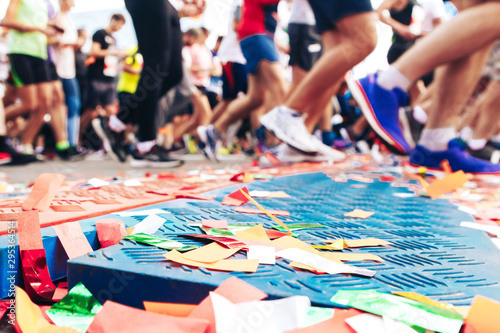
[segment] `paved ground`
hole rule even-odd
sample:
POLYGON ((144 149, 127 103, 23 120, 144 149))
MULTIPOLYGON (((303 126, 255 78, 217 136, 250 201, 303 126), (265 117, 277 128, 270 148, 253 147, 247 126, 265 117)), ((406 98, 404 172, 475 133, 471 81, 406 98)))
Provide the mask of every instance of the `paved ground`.
POLYGON ((119 172, 124 172, 126 176, 141 176, 148 172, 153 174, 163 172, 199 170, 203 170, 209 167, 216 169, 222 169, 247 163, 251 163, 251 159, 243 155, 233 155, 225 156, 221 162, 217 163, 210 162, 201 155, 187 155, 183 157, 185 163, 181 168, 169 169, 133 168, 127 163, 118 163, 106 157, 102 159, 98 160, 90 158, 79 162, 70 162, 54 161, 39 163, 34 163, 26 166, 14 167, 0 167, 0 172, 5 174, 9 183, 31 184, 40 173, 62 173, 69 179, 91 178, 101 176, 116 176, 119 172))

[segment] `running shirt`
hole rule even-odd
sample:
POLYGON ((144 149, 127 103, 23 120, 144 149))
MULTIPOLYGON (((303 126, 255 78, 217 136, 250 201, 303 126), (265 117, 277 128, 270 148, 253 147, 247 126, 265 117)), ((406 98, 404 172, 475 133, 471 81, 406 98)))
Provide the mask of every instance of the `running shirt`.
MULTIPOLYGON (((64 46, 55 48, 55 62, 58 76, 64 79, 70 79, 75 78, 76 74, 75 59, 75 54, 73 46, 64 46)), ((78 39, 77 31, 68 14, 59 12, 54 19, 55 24, 64 29, 64 33, 60 36, 59 43, 64 45, 75 44, 78 39)))
MULTIPOLYGON (((123 71, 118 82, 117 87, 117 92, 126 92, 132 94, 136 92, 137 88, 140 78, 140 74, 134 74, 123 71)), ((137 52, 137 48, 134 48, 129 52, 130 56, 126 58, 125 63, 131 66, 135 70, 142 70, 144 62, 143 57, 140 53, 137 52)))
POLYGON ((191 70, 191 78, 194 85, 198 87, 208 87, 210 84, 211 73, 213 65, 213 57, 211 51, 204 45, 196 43, 189 47, 192 62, 190 66, 199 69, 195 72, 191 70))
POLYGON ((313 26, 316 24, 315 17, 311 7, 308 0, 293 0, 291 12, 289 20, 289 23, 302 24, 313 26))
POLYGON ((238 38, 241 40, 252 35, 261 34, 266 34, 273 38, 277 26, 277 22, 275 17, 277 14, 277 8, 280 0, 244 0, 244 4, 242 10, 241 18, 238 29, 238 38))
MULTIPOLYGON (((32 32, 26 33, 13 30, 11 32, 11 45, 9 54, 23 54, 39 58, 46 60, 48 56, 47 53, 47 39, 46 35, 40 32, 32 32)), ((48 19, 48 6, 46 0, 22 0, 18 7, 16 19, 28 25, 34 26, 45 29, 47 27, 48 19)))
POLYGON ((245 64, 246 60, 243 55, 239 44, 236 31, 234 29, 234 22, 236 15, 241 9, 242 4, 244 0, 234 0, 231 7, 230 12, 228 26, 228 33, 224 37, 219 48, 217 55, 221 62, 224 63, 232 62, 236 63, 245 64))
MULTIPOLYGON (((107 57, 96 58, 94 63, 89 66, 88 71, 88 75, 89 79, 93 80, 109 82, 113 82, 118 73, 117 69, 118 63, 117 57, 111 56, 105 56, 107 57)), ((116 45, 116 39, 108 33, 103 29, 97 31, 93 36, 92 41, 100 44, 102 50, 106 50, 116 45)))

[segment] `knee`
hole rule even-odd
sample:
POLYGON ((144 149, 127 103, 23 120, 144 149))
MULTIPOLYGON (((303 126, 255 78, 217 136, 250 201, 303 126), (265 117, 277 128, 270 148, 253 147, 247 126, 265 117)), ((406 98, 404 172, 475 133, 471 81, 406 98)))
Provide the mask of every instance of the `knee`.
POLYGON ((264 98, 264 94, 255 94, 251 96, 249 96, 249 105, 252 109, 256 109, 260 107, 264 104, 265 100, 264 98))

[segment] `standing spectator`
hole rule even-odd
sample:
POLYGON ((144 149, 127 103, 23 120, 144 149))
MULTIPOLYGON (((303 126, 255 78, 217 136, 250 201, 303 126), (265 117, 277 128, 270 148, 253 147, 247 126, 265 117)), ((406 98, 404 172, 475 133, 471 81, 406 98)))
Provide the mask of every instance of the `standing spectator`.
POLYGON ((22 154, 31 155, 35 160, 33 145, 34 140, 43 122, 44 117, 52 104, 50 90, 51 92, 50 78, 46 61, 48 57, 47 46, 47 37, 52 37, 56 35, 56 30, 48 24, 48 6, 46 0, 10 0, 2 25, 12 29, 11 36, 12 37, 9 55, 14 82, 17 88, 18 95, 21 100, 21 105, 12 105, 8 108, 23 109, 31 115, 21 141, 23 145, 22 154))
POLYGON ((109 24, 105 29, 98 30, 93 36, 91 50, 88 56, 93 57, 94 61, 88 68, 88 78, 89 90, 87 110, 82 116, 80 129, 85 130, 92 120, 97 118, 98 115, 108 117, 115 113, 116 85, 115 81, 118 74, 118 64, 119 58, 127 56, 126 51, 117 49, 115 39, 112 35, 122 29, 125 22, 124 16, 120 14, 113 14, 109 24))
POLYGON ((60 0, 60 11, 56 16, 54 20, 55 24, 62 28, 64 31, 57 44, 55 50, 56 56, 55 60, 58 77, 62 83, 68 112, 67 121, 68 140, 71 147, 76 147, 78 143, 79 129, 79 121, 81 105, 80 93, 76 77, 75 56, 75 49, 78 45, 78 36, 77 31, 72 22, 68 14, 71 9, 74 5, 74 0, 60 0))

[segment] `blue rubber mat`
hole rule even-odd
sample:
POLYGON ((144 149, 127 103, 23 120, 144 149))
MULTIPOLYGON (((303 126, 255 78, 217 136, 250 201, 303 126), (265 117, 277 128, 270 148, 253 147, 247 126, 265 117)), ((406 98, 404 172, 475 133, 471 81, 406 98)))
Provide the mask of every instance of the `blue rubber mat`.
MULTIPOLYGON (((292 197, 285 199, 258 199, 265 208, 290 211, 290 218, 281 218, 285 223, 308 222, 321 223, 329 228, 297 231, 301 239, 312 244, 321 244, 320 240, 342 237, 348 239, 375 237, 392 242, 393 247, 355 249, 351 252, 366 252, 378 255, 384 259, 384 263, 366 262, 351 262, 351 264, 377 271, 373 279, 347 275, 320 275, 292 269, 284 259, 278 259, 275 266, 260 265, 256 273, 229 273, 189 267, 166 261, 162 255, 167 251, 125 240, 114 246, 68 261, 68 280, 70 288, 80 281, 102 302, 108 299, 140 308, 143 300, 197 304, 213 289, 231 276, 236 276, 269 294, 271 299, 296 295, 308 295, 314 305, 331 306, 330 298, 340 289, 375 289, 386 292, 397 291, 411 291, 457 305, 469 305, 475 295, 480 294, 500 301, 500 289, 498 273, 500 269, 500 253, 484 232, 460 227, 460 221, 473 221, 472 217, 458 210, 445 200, 431 200, 418 197, 402 198, 394 196, 395 193, 406 193, 407 189, 392 187, 390 183, 376 182, 368 184, 351 181, 344 183, 334 182, 322 172, 278 178, 267 182, 256 182, 248 185, 249 190, 285 190, 292 197), (355 208, 377 212, 366 220, 343 217, 355 208)), ((166 213, 161 215, 168 220, 155 235, 171 238, 187 244, 203 244, 177 235, 199 233, 199 228, 187 226, 188 222, 198 222, 202 219, 226 219, 229 223, 262 224, 268 229, 276 225, 266 216, 235 213, 233 208, 219 204, 225 195, 236 190, 236 186, 209 193, 217 195, 215 202, 178 200, 148 207, 164 209, 166 213)), ((133 225, 145 217, 125 218, 126 225, 133 225)), ((235 258, 245 258, 243 254, 237 254, 235 258)))

